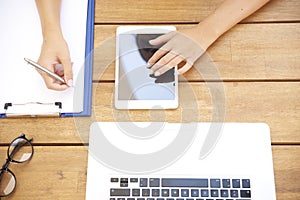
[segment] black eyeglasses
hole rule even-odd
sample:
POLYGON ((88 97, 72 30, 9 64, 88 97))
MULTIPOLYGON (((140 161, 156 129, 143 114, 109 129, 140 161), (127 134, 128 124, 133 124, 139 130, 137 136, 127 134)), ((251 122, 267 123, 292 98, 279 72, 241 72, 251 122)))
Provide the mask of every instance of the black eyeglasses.
POLYGON ((22 163, 27 161, 31 159, 33 155, 34 151, 33 146, 30 142, 34 139, 27 139, 24 134, 20 134, 22 135, 18 137, 13 140, 10 144, 7 151, 7 158, 0 171, 0 197, 4 197, 9 195, 15 190, 17 182, 16 181, 16 177, 12 171, 8 168, 8 166, 10 162, 17 163, 22 163))

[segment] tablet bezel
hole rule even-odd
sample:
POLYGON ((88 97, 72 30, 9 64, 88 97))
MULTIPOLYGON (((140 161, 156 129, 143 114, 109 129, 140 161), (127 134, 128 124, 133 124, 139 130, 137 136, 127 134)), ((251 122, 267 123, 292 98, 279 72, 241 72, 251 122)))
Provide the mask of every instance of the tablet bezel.
POLYGON ((176 26, 118 26, 116 33, 116 51, 115 74, 115 107, 118 109, 176 109, 178 106, 178 81, 177 68, 175 68, 174 83, 175 81, 175 98, 172 100, 121 100, 118 98, 119 92, 119 87, 118 89, 119 81, 119 55, 120 57, 119 50, 120 52, 119 45, 119 35, 122 34, 164 34, 176 30, 176 26))

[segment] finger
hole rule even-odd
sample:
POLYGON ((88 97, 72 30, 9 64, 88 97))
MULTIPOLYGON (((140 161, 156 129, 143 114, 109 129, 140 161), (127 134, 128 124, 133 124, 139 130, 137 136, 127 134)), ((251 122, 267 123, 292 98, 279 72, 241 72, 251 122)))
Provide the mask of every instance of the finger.
POLYGON ((42 74, 42 76, 46 85, 48 89, 60 91, 66 90, 69 87, 65 84, 60 84, 56 82, 57 81, 45 74, 42 74))
POLYGON ((179 69, 178 70, 178 74, 180 75, 186 73, 193 65, 194 64, 190 62, 186 62, 186 64, 182 67, 179 69))
POLYGON ((148 67, 150 67, 157 62, 164 56, 169 52, 169 48, 165 45, 164 46, 157 50, 148 61, 147 63, 148 67))
POLYGON ((73 86, 73 77, 72 64, 70 60, 71 59, 66 58, 68 59, 61 59, 61 62, 63 66, 64 70, 64 78, 68 86, 71 86, 69 87, 73 86))
POLYGON ((64 70, 62 65, 60 64, 56 64, 52 67, 54 68, 54 72, 60 76, 60 77, 64 77, 64 70))
POLYGON ((174 30, 173 32, 169 32, 169 33, 163 35, 151 40, 149 40, 149 43, 152 45, 158 45, 168 42, 171 38, 175 36, 176 32, 174 30))
POLYGON ((172 68, 176 66, 184 60, 181 56, 176 56, 176 57, 166 64, 160 68, 156 71, 155 72, 154 74, 155 76, 159 76, 163 74, 172 68))
POLYGON ((160 73, 159 72, 158 70, 166 65, 173 60, 176 56, 176 55, 172 53, 169 53, 165 55, 157 62, 151 67, 151 71, 152 75, 154 73, 155 76, 160 76, 156 74, 160 73))

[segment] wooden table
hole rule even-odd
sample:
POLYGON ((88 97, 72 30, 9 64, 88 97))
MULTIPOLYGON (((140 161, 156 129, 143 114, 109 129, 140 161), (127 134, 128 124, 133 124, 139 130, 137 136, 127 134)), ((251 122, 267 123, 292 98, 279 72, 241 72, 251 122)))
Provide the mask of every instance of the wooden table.
MULTIPOLYGON (((270 126, 271 132, 277 199, 282 200, 291 200, 300 199, 300 29, 300 0, 273 0, 260 10, 236 26, 220 38, 216 42, 208 51, 222 78, 226 97, 226 122, 265 122, 270 126)), ((18 185, 15 193, 6 199, 84 199, 86 179, 88 128, 79 124, 88 119, 61 118, 27 118, 22 119, 6 119, 0 120, 0 161, 5 159, 7 147, 11 140, 23 132, 34 138, 35 152, 33 159, 29 163, 9 166, 17 175, 18 185)), ((114 113, 121 119, 128 113, 131 121, 149 121, 155 112, 143 111, 117 111, 113 109, 112 99, 114 80, 114 63, 110 60, 114 53, 114 36, 116 27, 121 24, 169 24, 176 25, 178 29, 192 27, 216 8, 223 0, 155 0, 151 1, 143 0, 97 0, 95 12, 95 68, 102 66, 104 62, 109 64, 101 76, 94 75, 93 113, 98 121, 114 121, 114 113), (96 53, 106 48, 105 56, 96 53)), ((186 84, 191 85, 196 95, 196 101, 200 114, 199 121, 206 122, 211 121, 212 102, 206 83, 195 70, 190 70, 185 76, 189 83, 180 83, 180 90, 183 91, 186 84)), ((165 112, 166 120, 170 122, 181 122, 181 114, 180 109, 165 112)), ((217 84, 221 83, 217 80, 210 80, 217 84)))

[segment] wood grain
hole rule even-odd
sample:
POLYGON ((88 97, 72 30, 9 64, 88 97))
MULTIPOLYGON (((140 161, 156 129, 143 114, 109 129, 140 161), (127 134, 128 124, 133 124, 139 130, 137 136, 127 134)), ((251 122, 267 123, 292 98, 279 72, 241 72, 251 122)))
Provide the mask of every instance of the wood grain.
MULTIPOLYGON (((238 25, 220 38, 209 48, 206 54, 199 59, 194 68, 185 74, 185 79, 192 81, 202 81, 206 77, 210 77, 212 73, 212 69, 217 69, 219 75, 212 79, 233 80, 300 80, 300 23, 284 23, 282 24, 246 24, 238 25)), ((95 30, 94 73, 93 80, 114 80, 115 61, 115 33, 117 25, 96 25, 95 30)), ((178 30, 191 27, 194 25, 177 25, 178 30)))
MULTIPOLYGON (((113 96, 114 83, 94 83, 93 106, 94 117, 74 118, 46 118, 4 119, 0 120, 0 143, 8 143, 17 135, 23 132, 34 138, 35 143, 43 144, 62 143, 77 144, 88 141, 89 125, 95 121, 145 121, 149 120, 154 121, 165 120, 170 122, 193 121, 209 122, 212 118, 212 110, 213 106, 211 98, 211 91, 214 86, 213 84, 209 89, 206 83, 181 83, 179 88, 180 94, 180 109, 165 111, 149 111, 143 110, 139 111, 133 110, 128 112, 114 109, 113 96)), ((219 87, 224 85, 224 91, 226 102, 225 106, 226 110, 225 117, 225 122, 265 122, 270 126, 272 139, 273 143, 300 143, 300 82, 230 82, 228 83, 212 83, 219 87)))
MULTIPOLYGON (((9 200, 27 199, 34 200, 58 199, 71 200, 81 200, 85 199, 86 170, 87 166, 87 147, 60 147, 56 146, 52 147, 35 146, 35 153, 31 161, 27 163, 10 165, 10 169, 14 172, 17 177, 18 185, 14 194, 6 199, 9 200)), ((273 156, 275 176, 275 180, 278 200, 294 200, 300 198, 300 189, 297 177, 300 177, 300 167, 295 161, 300 160, 300 146, 276 146, 278 145, 272 147, 273 151, 273 156)), ((4 160, 6 155, 6 147, 0 147, 0 160, 4 160)))
POLYGON ((226 108, 225 119, 226 122, 265 122, 270 126, 272 138, 272 141, 278 143, 299 143, 300 121, 300 82, 235 82, 233 83, 211 83, 210 87, 204 83, 179 84, 180 107, 176 110, 162 111, 144 110, 140 111, 136 110, 129 111, 115 110, 113 107, 113 95, 112 97, 113 84, 107 83, 99 83, 96 90, 94 100, 94 110, 97 121, 143 121, 147 120, 156 121, 181 122, 193 120, 194 121, 208 122, 215 119, 212 116, 212 110, 220 102, 216 102, 217 104, 212 104, 212 100, 211 95, 215 88, 220 88, 224 85, 225 103, 225 110, 226 108))
MULTIPOLYGON (((95 18, 95 22, 107 24, 116 23, 193 23, 197 23, 202 20, 216 9, 221 4, 223 0, 187 0, 183 1, 179 0, 151 0, 153 1, 141 0, 138 1, 134 0, 97 0, 96 3, 95 18)), ((272 0, 266 5, 250 17, 244 20, 244 22, 252 22, 297 21, 300 19, 300 11, 299 13, 300 3, 298 0, 272 0)))

